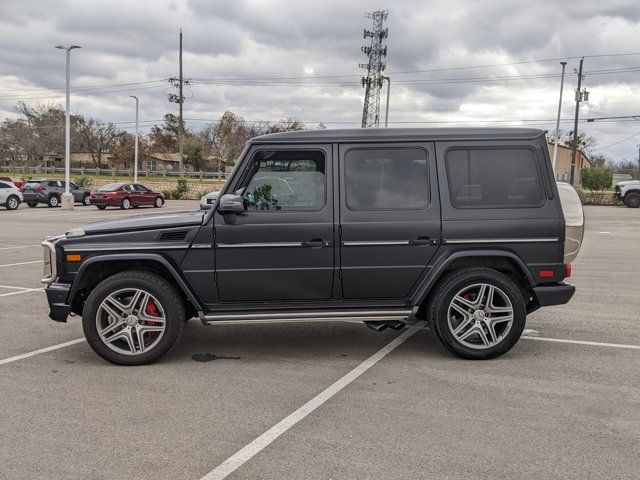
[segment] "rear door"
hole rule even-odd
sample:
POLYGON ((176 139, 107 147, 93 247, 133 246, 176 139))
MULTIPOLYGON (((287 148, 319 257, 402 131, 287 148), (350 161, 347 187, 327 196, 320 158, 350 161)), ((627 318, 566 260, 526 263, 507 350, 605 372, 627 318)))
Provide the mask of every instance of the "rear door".
POLYGON ((0 204, 2 204, 6 203, 8 197, 12 190, 8 184, 6 182, 0 181, 0 204))
POLYGON ((344 144, 339 146, 340 190, 340 229, 341 233, 340 260, 343 299, 402 299, 406 297, 432 258, 440 242, 440 209, 433 143, 388 144, 344 144))

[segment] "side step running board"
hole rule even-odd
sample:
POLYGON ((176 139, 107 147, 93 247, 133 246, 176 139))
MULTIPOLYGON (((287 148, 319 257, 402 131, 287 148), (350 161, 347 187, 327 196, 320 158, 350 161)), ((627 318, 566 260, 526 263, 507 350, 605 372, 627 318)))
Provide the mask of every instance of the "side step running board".
POLYGON ((279 323, 330 322, 406 322, 412 315, 412 310, 366 310, 354 311, 345 310, 341 311, 308 311, 269 313, 235 314, 215 314, 199 315, 203 325, 246 324, 279 323))

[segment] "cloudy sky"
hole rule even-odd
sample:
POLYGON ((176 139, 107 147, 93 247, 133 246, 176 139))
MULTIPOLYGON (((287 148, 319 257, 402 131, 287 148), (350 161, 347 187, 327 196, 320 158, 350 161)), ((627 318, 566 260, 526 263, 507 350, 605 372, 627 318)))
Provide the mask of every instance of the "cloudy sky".
MULTIPOLYGON (((640 2, 634 0, 455 1, 403 0, 375 2, 355 0, 292 1, 278 0, 146 0, 126 1, 58 0, 54 2, 26 0, 0 0, 0 118, 15 116, 14 107, 19 100, 29 103, 64 103, 64 52, 53 47, 59 43, 82 45, 72 53, 72 111, 116 123, 121 128, 132 129, 133 101, 128 95, 140 96, 142 126, 147 128, 168 112, 177 112, 177 105, 167 101, 167 94, 173 91, 165 80, 178 75, 178 30, 184 31, 184 75, 193 81, 186 91, 185 116, 189 128, 198 129, 230 109, 250 121, 295 117, 310 125, 323 122, 330 128, 360 127, 364 90, 360 87, 362 30, 371 24, 362 13, 376 9, 389 9, 387 73, 392 79, 390 126, 464 126, 527 125, 553 130, 557 111, 562 58, 568 61, 561 129, 572 130, 577 57, 584 56, 585 86, 590 92, 590 101, 581 107, 581 118, 640 115, 640 2)), ((610 120, 581 124, 580 128, 597 139, 601 150, 617 160, 637 159, 640 136, 640 117, 636 120, 610 120)))

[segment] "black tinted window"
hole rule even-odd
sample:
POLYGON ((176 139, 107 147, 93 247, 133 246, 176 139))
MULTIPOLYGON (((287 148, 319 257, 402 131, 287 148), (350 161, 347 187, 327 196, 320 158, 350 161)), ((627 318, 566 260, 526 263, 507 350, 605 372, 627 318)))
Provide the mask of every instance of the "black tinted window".
POLYGON ((0 187, 1 189, 12 188, 9 185, 3 182, 0 182, 0 187))
POLYGON ((515 149, 457 149, 449 150, 446 155, 446 165, 451 202, 456 208, 525 207, 540 206, 544 200, 542 188, 533 150, 515 149))
POLYGON ((243 196, 246 201, 248 210, 260 211, 271 210, 321 210, 326 202, 326 169, 324 152, 308 150, 286 150, 276 151, 258 151, 253 158, 251 169, 245 182, 246 186, 243 191, 243 196))
POLYGON ((427 152, 421 149, 413 148, 383 149, 353 149, 348 151, 345 158, 346 205, 351 210, 383 210, 418 209, 426 207, 429 202, 427 152))

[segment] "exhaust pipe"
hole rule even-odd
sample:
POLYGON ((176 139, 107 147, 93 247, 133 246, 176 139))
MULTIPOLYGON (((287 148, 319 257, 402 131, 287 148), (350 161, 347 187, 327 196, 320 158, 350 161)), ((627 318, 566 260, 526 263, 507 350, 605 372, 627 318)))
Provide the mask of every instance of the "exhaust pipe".
POLYGON ((405 322, 394 320, 389 320, 385 321, 365 321, 364 323, 370 328, 376 331, 380 332, 389 327, 395 330, 402 330, 406 326, 405 322))
POLYGON ((383 322, 375 321, 364 321, 365 325, 375 331, 379 332, 385 330, 387 327, 387 323, 383 322))

